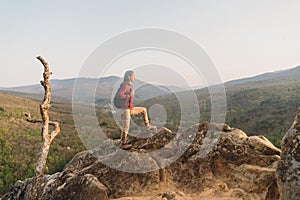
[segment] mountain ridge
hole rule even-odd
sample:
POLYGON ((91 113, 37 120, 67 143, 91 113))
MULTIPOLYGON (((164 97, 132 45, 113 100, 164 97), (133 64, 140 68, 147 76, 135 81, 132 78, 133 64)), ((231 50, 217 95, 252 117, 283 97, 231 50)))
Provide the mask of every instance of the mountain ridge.
POLYGON ((300 74, 300 65, 292 68, 281 70, 270 72, 268 72, 244 78, 231 80, 224 83, 227 86, 237 84, 247 83, 252 82, 267 81, 271 79, 277 78, 278 79, 284 76, 292 77, 295 78, 295 74, 300 74))
MULTIPOLYGON (((80 101, 83 103, 90 103, 94 101, 94 92, 92 89, 96 87, 95 100, 107 100, 111 99, 113 91, 119 87, 118 83, 121 83, 122 78, 115 76, 110 76, 106 77, 103 77, 99 79, 95 78, 82 77, 82 78, 56 79, 50 80, 52 91, 52 96, 58 98, 56 99, 62 98, 66 101, 67 100, 71 102, 75 83, 78 82, 81 91, 80 91, 82 98, 80 101)), ((136 88, 136 100, 140 101, 144 99, 148 99, 157 96, 163 95, 171 92, 172 91, 182 91, 183 89, 179 87, 175 86, 170 86, 166 89, 165 87, 151 84, 138 80, 134 84, 136 88)), ((15 92, 14 94, 20 95, 25 97, 27 93, 29 97, 35 97, 33 94, 43 95, 43 89, 40 84, 35 84, 33 85, 28 85, 24 86, 12 87, 1 88, 0 90, 7 92, 5 93, 15 92)))
MULTIPOLYGON (((109 76, 107 77, 103 77, 99 79, 95 78, 83 77, 78 78, 58 79, 54 79, 50 81, 52 85, 52 96, 61 97, 65 99, 71 100, 72 95, 73 91, 73 87, 76 80, 80 80, 84 85, 84 90, 88 90, 93 84, 93 88, 97 83, 100 83, 97 88, 99 99, 111 99, 111 92, 115 86, 122 78, 117 76, 109 76), (102 92, 98 93, 100 89, 102 92)), ((244 78, 231 80, 223 83, 226 88, 234 86, 241 87, 249 87, 249 83, 250 84, 260 87, 263 85, 270 85, 294 82, 299 82, 298 78, 300 75, 300 66, 293 67, 293 68, 260 74, 244 78)), ((138 79, 134 85, 138 88, 141 86, 149 86, 147 87, 141 88, 141 91, 137 91, 136 100, 143 100, 167 94, 171 92, 166 90, 166 89, 156 85, 149 84, 139 80, 138 79)), ((43 88, 38 84, 34 84, 32 85, 28 85, 13 87, 0 87, 0 90, 8 92, 22 92, 24 97, 28 94, 28 96, 35 94, 43 94, 43 88)), ((174 92, 188 91, 190 89, 186 89, 175 86, 168 86, 166 87, 174 92)), ((196 86, 194 91, 201 90, 207 87, 196 86)), ((96 99, 97 97, 97 91, 96 93, 96 99)))

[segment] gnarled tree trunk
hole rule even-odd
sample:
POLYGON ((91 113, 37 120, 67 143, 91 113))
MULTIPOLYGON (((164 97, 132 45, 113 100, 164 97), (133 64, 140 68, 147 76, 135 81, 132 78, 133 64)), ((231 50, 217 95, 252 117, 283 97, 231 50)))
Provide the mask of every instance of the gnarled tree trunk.
POLYGON ((40 56, 36 58, 42 63, 44 67, 43 80, 40 82, 43 87, 45 92, 43 101, 40 105, 40 113, 42 117, 42 120, 31 119, 30 114, 26 114, 27 121, 33 123, 42 123, 42 144, 41 149, 39 153, 39 156, 35 171, 35 174, 33 178, 32 184, 31 195, 30 200, 39 200, 43 190, 42 185, 44 176, 44 172, 46 165, 47 158, 51 142, 60 132, 60 126, 58 122, 53 122, 49 120, 48 111, 51 106, 50 102, 51 96, 50 75, 52 74, 49 70, 49 66, 47 62, 40 56), (49 125, 54 126, 54 130, 49 133, 49 125))

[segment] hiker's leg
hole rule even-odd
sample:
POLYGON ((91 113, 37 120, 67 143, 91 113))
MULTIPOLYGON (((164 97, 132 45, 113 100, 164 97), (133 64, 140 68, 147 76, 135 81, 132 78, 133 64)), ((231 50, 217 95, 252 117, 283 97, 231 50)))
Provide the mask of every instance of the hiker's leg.
POLYGON ((133 115, 142 114, 145 126, 148 126, 149 124, 149 122, 147 110, 145 107, 134 107, 130 110, 130 114, 133 115))
POLYGON ((130 109, 130 114, 133 115, 139 114, 141 113, 143 117, 144 123, 147 128, 147 130, 156 130, 157 127, 155 126, 150 125, 148 117, 147 109, 143 107, 133 107, 131 111, 130 109))
POLYGON ((121 137, 121 141, 122 143, 126 143, 126 139, 129 131, 130 123, 130 110, 128 109, 120 109, 121 111, 121 115, 123 126, 122 134, 121 137))

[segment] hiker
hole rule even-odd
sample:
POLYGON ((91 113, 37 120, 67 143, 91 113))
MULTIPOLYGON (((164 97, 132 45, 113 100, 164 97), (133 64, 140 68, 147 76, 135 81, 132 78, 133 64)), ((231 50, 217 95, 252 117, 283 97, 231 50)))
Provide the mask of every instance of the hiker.
POLYGON ((134 107, 132 106, 133 100, 135 93, 132 85, 135 80, 135 75, 133 70, 129 70, 125 72, 124 79, 119 88, 116 94, 114 101, 115 106, 119 109, 121 116, 123 125, 123 129, 121 135, 121 146, 129 146, 129 144, 127 144, 127 137, 130 125, 131 114, 132 115, 142 114, 145 126, 146 126, 148 131, 149 130, 156 129, 156 126, 154 126, 150 125, 148 117, 147 109, 143 107, 134 107))

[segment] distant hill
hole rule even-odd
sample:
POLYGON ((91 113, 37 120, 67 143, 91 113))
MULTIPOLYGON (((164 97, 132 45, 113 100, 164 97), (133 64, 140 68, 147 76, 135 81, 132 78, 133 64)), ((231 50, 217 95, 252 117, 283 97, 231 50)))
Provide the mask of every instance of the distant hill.
POLYGON ((231 86, 252 83, 262 84, 266 85, 266 84, 270 85, 286 83, 296 82, 299 80, 300 70, 300 66, 297 66, 297 67, 285 70, 281 70, 273 72, 266 73, 251 77, 240 79, 229 81, 224 84, 227 86, 231 86))
MULTIPOLYGON (((82 78, 74 79, 76 78, 59 80, 55 79, 51 80, 52 96, 58 98, 58 100, 66 100, 71 101, 72 99, 73 89, 75 81, 79 81, 82 95, 82 102, 92 102, 94 99, 87 94, 93 94, 93 89, 96 84, 97 88, 95 95, 96 100, 100 101, 105 100, 110 100, 112 95, 113 90, 118 88, 122 80, 120 77, 114 76, 109 76, 98 79, 94 78, 82 78)), ((163 87, 150 84, 137 80, 134 84, 136 91, 136 95, 135 97, 137 101, 147 99, 166 94, 170 92, 163 87)), ((39 83, 34 85, 22 86, 18 87, 2 88, 0 90, 8 92, 5 93, 9 93, 20 96, 25 97, 35 98, 37 96, 34 94, 38 94, 38 98, 43 95, 43 89, 39 83)), ((170 86, 169 88, 176 92, 184 90, 183 89, 175 86, 170 86)))
MULTIPOLYGON (((69 97, 72 95, 74 83, 76 79, 74 78, 70 78, 72 79, 64 79, 58 80, 60 79, 54 79, 50 80, 52 91, 52 95, 54 96, 69 97)), ((16 87, 2 88, 2 90, 12 91, 19 92, 21 92, 31 94, 42 94, 44 90, 43 89, 40 84, 36 83, 38 84, 23 86, 16 87)), ((88 89, 90 85, 95 85, 99 81, 98 79, 86 78, 79 78, 85 85, 86 89, 88 89)), ((109 77, 106 77, 99 80, 104 84, 108 84, 110 85, 116 83, 119 79, 119 77, 113 76, 109 77)))
MULTIPOLYGON (((29 98, 27 99, 37 100, 41 101, 43 98, 43 94, 41 93, 42 94, 34 93, 29 93, 13 91, 5 90, 0 89, 0 93, 4 94, 11 95, 23 98, 29 98)), ((71 100, 62 97, 52 96, 51 99, 52 102, 57 102, 66 103, 70 101, 71 100)))
MULTIPOLYGON (((300 105, 300 67, 296 67, 288 70, 279 71, 243 79, 236 80, 225 83, 226 94, 227 98, 227 104, 226 123, 230 124, 231 126, 240 128, 250 135, 263 135, 270 139, 275 145, 279 147, 281 142, 281 139, 291 125, 290 123, 293 119, 300 105)), ((140 104, 149 108, 154 104, 161 104, 165 109, 168 115, 166 127, 171 129, 175 129, 179 127, 180 117, 181 116, 180 103, 176 96, 186 96, 194 91, 178 92, 176 95, 170 94, 153 98, 140 104)), ((210 121, 210 115, 211 107, 210 96, 208 88, 203 88, 201 89, 195 90, 198 100, 200 111, 200 121, 206 120, 210 121)), ((190 113, 191 117, 193 116, 193 112, 190 113)))
POLYGON ((242 129, 251 135, 266 135, 276 146, 280 146, 282 138, 291 125, 290 122, 293 121, 294 116, 300 106, 300 66, 293 68, 264 74, 244 79, 229 82, 225 84, 227 96, 227 113, 226 122, 234 126, 242 129))

